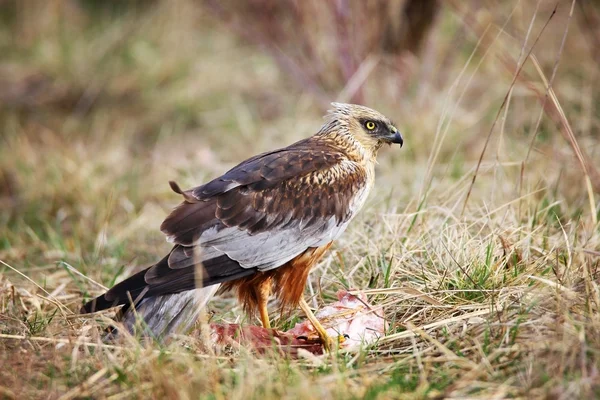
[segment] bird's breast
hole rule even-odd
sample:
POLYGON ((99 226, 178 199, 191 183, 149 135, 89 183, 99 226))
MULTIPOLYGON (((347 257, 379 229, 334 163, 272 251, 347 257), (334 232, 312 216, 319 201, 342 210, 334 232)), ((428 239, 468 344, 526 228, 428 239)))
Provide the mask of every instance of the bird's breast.
POLYGON ((341 174, 341 179, 347 179, 353 181, 354 190, 353 194, 349 200, 349 209, 352 219, 359 212, 364 205, 373 186, 374 180, 374 165, 368 164, 360 164, 353 162, 347 162, 340 165, 343 170, 341 174))
POLYGON ((361 210, 365 203, 371 190, 373 185, 371 181, 367 180, 359 184, 355 193, 351 200, 350 205, 351 214, 352 218, 361 210))

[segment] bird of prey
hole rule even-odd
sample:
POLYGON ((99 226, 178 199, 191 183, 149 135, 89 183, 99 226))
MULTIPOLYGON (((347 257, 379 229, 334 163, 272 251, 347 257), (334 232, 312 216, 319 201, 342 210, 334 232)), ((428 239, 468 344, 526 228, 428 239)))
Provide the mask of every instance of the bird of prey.
POLYGON ((310 269, 341 234, 362 207, 374 183, 374 169, 378 151, 383 144, 403 144, 403 137, 390 120, 378 112, 360 105, 332 103, 333 108, 326 117, 326 122, 315 135, 286 147, 249 158, 219 177, 203 185, 184 191, 174 182, 170 182, 172 190, 183 196, 183 201, 162 223, 161 230, 175 247, 157 263, 135 274, 83 306, 82 312, 92 312, 123 305, 120 314, 126 327, 131 330, 136 320, 141 318, 152 335, 162 337, 189 329, 203 308, 217 290, 236 290, 240 302, 249 315, 258 313, 264 328, 270 328, 267 304, 270 295, 275 294, 282 309, 300 306, 317 331, 326 350, 330 348, 332 342, 304 299, 303 293, 310 269))

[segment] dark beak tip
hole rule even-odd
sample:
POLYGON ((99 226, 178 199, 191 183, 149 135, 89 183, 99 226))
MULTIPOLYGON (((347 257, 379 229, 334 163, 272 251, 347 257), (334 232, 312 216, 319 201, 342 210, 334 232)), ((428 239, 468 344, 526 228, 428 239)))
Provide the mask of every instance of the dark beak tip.
POLYGON ((402 135, 401 136, 400 132, 396 131, 396 132, 393 138, 392 142, 396 144, 399 144, 401 148, 402 147, 404 142, 402 135))

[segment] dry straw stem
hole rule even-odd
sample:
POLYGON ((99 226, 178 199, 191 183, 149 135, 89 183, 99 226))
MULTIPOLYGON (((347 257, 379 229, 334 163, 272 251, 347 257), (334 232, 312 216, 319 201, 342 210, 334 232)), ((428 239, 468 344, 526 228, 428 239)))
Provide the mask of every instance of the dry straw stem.
MULTIPOLYGON (((43 13, 47 0, 18 1, 20 25, 0 24, 0 43, 6 51, 0 67, 14 91, 0 98, 0 181, 0 205, 0 337, 0 398, 261 398, 362 398, 371 399, 482 398, 596 398, 600 393, 600 287, 600 230, 591 224, 589 187, 578 185, 583 167, 571 149, 577 145, 594 189, 593 164, 598 155, 597 67, 574 17, 565 36, 571 1, 560 7, 532 51, 546 75, 542 79, 533 62, 522 63, 554 7, 555 2, 497 1, 440 2, 439 19, 424 47, 427 55, 414 61, 419 73, 407 82, 399 66, 381 53, 359 59, 344 75, 318 58, 299 76, 290 76, 268 52, 215 21, 214 12, 196 0, 150 1, 138 8, 67 12, 66 5, 94 3, 67 0, 52 2, 59 12, 43 13), (249 156, 287 144, 316 132, 322 122, 322 109, 311 88, 298 90, 316 70, 342 84, 318 89, 351 97, 360 90, 366 104, 393 118, 407 139, 402 151, 381 150, 376 184, 365 208, 315 270, 305 294, 318 308, 335 300, 338 288, 363 290, 390 323, 387 337, 355 354, 288 359, 275 352, 262 357, 239 345, 214 353, 200 335, 180 336, 163 345, 129 337, 118 343, 101 342, 113 312, 82 316, 75 314, 85 300, 149 264, 170 249, 157 227, 180 199, 173 196, 166 182, 177 179, 187 187, 208 181, 249 156), (478 162, 490 127, 510 86, 511 92, 479 167, 478 162), (460 212, 477 167, 477 178, 464 213, 460 212), (564 146, 570 132, 576 134, 572 145, 564 146)), ((232 297, 220 296, 209 307, 212 322, 253 324, 232 297)), ((336 58, 339 36, 325 34, 336 27, 321 24, 326 13, 307 17, 307 35, 336 58)), ((271 316, 275 327, 284 331, 303 318, 301 313, 271 316)), ((359 17, 368 25, 380 23, 363 12, 359 17)), ((249 16, 244 22, 259 31, 249 16)), ((380 26, 363 26, 368 33, 380 26)))
MULTIPOLYGON (((594 196, 594 190, 600 194, 600 173, 592 162, 589 156, 581 149, 563 109, 560 104, 555 92, 546 78, 535 56, 532 56, 532 60, 540 77, 543 81, 546 91, 546 97, 549 95, 551 100, 551 106, 547 113, 559 122, 560 131, 571 146, 584 173, 591 214, 594 225, 598 225, 596 204, 594 196)), ((537 93, 540 98, 542 94, 535 90, 531 82, 527 82, 531 89, 537 93)), ((546 111, 546 98, 542 103, 546 111)))
MULTIPOLYGON (((543 111, 560 126, 560 131, 571 147, 584 173, 585 184, 587 189, 591 216, 594 225, 598 224, 594 191, 600 194, 600 174, 585 151, 579 145, 569 122, 552 86, 567 35, 569 24, 572 18, 576 1, 573 0, 561 42, 561 46, 558 52, 550 81, 546 77, 533 52, 537 43, 542 36, 550 21, 554 16, 558 7, 559 3, 555 5, 554 9, 534 41, 524 59, 519 63, 513 59, 507 51, 502 51, 500 46, 494 53, 502 62, 508 71, 516 71, 505 97, 491 126, 474 173, 463 207, 464 212, 490 139, 502 111, 509 100, 514 86, 517 80, 524 82, 531 91, 535 93, 542 106, 543 111), (544 92, 541 92, 523 70, 526 62, 531 59, 544 85, 544 92)), ((467 15, 465 20, 469 22, 472 29, 484 36, 488 28, 477 24, 477 19, 469 15, 467 10, 460 7, 467 15)), ((538 119, 532 139, 530 149, 537 134, 539 123, 538 119)), ((528 162, 529 150, 523 166, 528 162)), ((454 7, 458 5, 453 2, 454 7)))

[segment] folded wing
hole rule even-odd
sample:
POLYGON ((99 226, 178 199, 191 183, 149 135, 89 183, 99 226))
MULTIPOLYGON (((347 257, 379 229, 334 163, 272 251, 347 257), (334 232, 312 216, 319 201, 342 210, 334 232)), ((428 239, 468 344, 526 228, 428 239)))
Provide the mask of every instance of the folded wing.
POLYGON ((176 184, 172 184, 173 189, 184 196, 184 200, 166 219, 160 228, 175 246, 169 254, 158 263, 122 282, 94 301, 95 310, 129 302, 129 296, 134 300, 139 296, 143 298, 179 292, 229 281, 281 266, 311 247, 319 247, 335 239, 346 227, 353 214, 356 198, 366 186, 366 173, 359 165, 348 160, 344 154, 326 144, 307 139, 284 149, 262 154, 245 161, 218 178, 204 185, 185 191, 180 190, 176 184))

